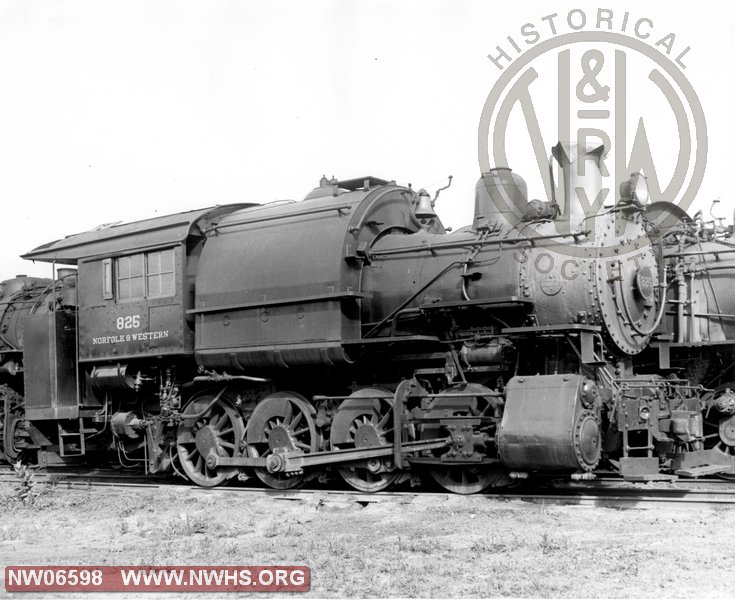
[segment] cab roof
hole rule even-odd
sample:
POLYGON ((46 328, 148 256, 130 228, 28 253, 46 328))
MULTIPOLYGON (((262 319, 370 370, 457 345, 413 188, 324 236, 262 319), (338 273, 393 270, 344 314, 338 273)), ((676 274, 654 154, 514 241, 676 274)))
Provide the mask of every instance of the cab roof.
POLYGON ((76 265, 79 261, 102 255, 122 254, 170 244, 182 243, 190 236, 204 236, 203 231, 219 218, 237 210, 259 205, 241 203, 235 204, 221 205, 128 223, 101 226, 92 230, 72 235, 40 246, 21 256, 28 260, 57 263, 67 265, 76 265))

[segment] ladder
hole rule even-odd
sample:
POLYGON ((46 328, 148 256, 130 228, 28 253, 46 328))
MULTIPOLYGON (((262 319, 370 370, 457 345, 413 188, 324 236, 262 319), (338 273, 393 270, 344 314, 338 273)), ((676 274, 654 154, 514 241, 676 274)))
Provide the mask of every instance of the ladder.
POLYGON ((62 457, 76 457, 86 455, 85 434, 96 432, 96 429, 84 429, 83 420, 80 416, 78 419, 78 427, 76 431, 68 431, 63 428, 62 421, 58 422, 58 435, 59 455, 62 457))

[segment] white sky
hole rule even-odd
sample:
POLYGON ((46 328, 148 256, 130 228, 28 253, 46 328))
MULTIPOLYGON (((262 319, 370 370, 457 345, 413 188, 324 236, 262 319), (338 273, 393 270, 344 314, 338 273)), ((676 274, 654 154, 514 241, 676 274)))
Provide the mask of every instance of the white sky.
MULTIPOLYGON (((708 124, 710 153, 700 202, 720 196, 732 215, 732 141, 735 137, 733 106, 735 42, 735 3, 707 1, 605 3, 425 1, 409 2, 233 2, 205 0, 159 1, 80 0, 54 1, 5 0, 0 5, 0 198, 4 228, 0 241, 0 280, 21 273, 48 276, 49 266, 22 261, 17 256, 43 243, 108 222, 134 220, 222 203, 304 197, 323 174, 345 179, 368 174, 435 190, 450 173, 456 177, 452 188, 441 196, 436 208, 446 224, 456 228, 471 221, 474 185, 478 176, 477 128, 484 101, 501 72, 486 57, 509 35, 519 36, 520 27, 554 11, 561 15, 578 6, 593 15, 599 7, 653 20, 655 33, 676 33, 676 48, 691 46, 685 73, 702 102, 708 124)), ((532 157, 521 156, 511 167, 523 175, 536 169, 532 157)), ((529 181, 533 197, 542 193, 529 181)))

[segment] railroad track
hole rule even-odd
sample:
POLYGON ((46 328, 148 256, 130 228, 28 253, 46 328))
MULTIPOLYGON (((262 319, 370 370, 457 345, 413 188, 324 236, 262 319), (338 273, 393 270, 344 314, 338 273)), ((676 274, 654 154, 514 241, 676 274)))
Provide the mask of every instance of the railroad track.
MULTIPOLYGON (((309 502, 356 502, 363 505, 388 502, 409 504, 415 502, 427 503, 452 501, 461 502, 523 502, 539 504, 628 509, 632 508, 643 509, 658 508, 664 505, 676 506, 695 505, 720 506, 724 508, 735 507, 735 482, 712 479, 679 481, 663 484, 632 484, 617 478, 604 478, 582 484, 554 480, 545 482, 534 488, 494 490, 470 496, 464 496, 434 491, 389 491, 376 494, 366 494, 347 489, 315 488, 304 488, 297 490, 276 490, 242 484, 213 488, 203 488, 174 477, 155 477, 120 473, 113 470, 92 470, 83 472, 59 470, 43 471, 34 471, 34 480, 62 490, 134 488, 151 489, 175 486, 196 493, 223 495, 243 494, 283 500, 309 502)), ((0 469, 0 483, 17 483, 18 479, 12 469, 0 469)))

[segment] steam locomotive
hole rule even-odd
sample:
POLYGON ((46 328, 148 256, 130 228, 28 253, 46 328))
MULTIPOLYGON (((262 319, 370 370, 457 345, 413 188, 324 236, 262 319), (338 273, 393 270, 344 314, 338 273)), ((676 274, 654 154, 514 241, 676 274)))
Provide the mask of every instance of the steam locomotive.
POLYGON ((483 173, 476 187, 474 223, 450 234, 433 211, 435 196, 374 177, 340 181, 325 179, 301 201, 219 206, 83 232, 28 251, 24 258, 53 264, 51 279, 20 276, 0 283, 0 407, 3 459, 49 466, 115 463, 150 473, 175 471, 202 487, 255 476, 270 488, 285 489, 334 474, 362 492, 377 492, 402 482, 431 478, 451 492, 470 493, 546 474, 588 480, 605 471, 638 481, 735 474, 735 295, 731 293, 735 260, 732 227, 688 216, 674 205, 651 203, 644 176, 637 172, 621 185, 619 198, 592 216, 580 209, 599 194, 604 150, 559 143, 552 151, 560 170, 559 199, 529 201, 523 179, 505 167, 483 173))

